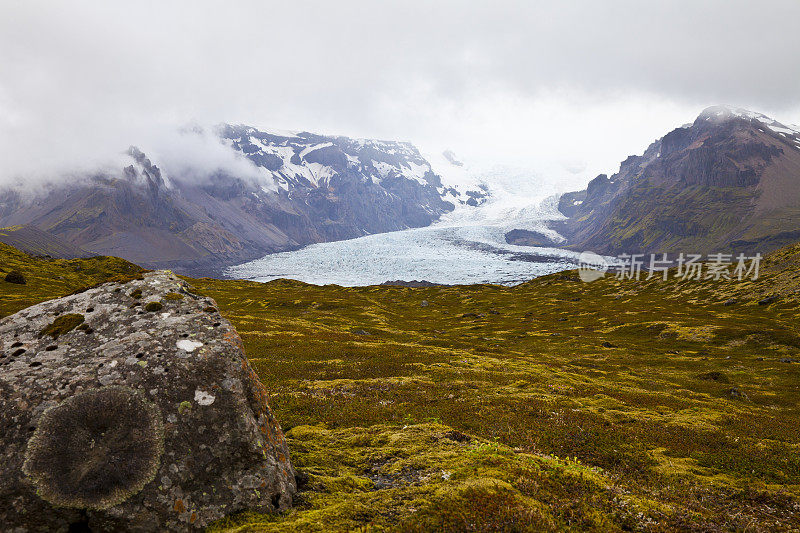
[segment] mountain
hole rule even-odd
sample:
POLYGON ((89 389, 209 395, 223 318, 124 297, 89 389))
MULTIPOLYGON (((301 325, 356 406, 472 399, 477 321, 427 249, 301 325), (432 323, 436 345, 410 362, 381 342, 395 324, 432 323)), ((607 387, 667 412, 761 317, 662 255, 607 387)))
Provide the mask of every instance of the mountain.
POLYGON ((568 239, 571 247, 609 254, 630 253, 668 253, 765 252, 800 240, 800 128, 782 124, 764 115, 750 111, 722 106, 705 109, 694 122, 674 130, 650 145, 642 155, 628 157, 612 177, 602 174, 590 181, 586 190, 562 195, 558 209, 569 218, 555 228, 568 239))
POLYGON ((85 258, 93 255, 50 234, 32 226, 12 226, 0 228, 0 243, 6 244, 33 256, 56 258, 85 258))
MULTIPOLYGON (((152 268, 165 267, 198 274, 274 252, 290 250, 312 243, 345 239, 364 235, 429 225, 456 205, 473 199, 451 184, 445 185, 415 146, 402 142, 355 139, 302 132, 268 132, 244 125, 221 125, 213 135, 239 157, 248 159, 256 176, 238 176, 222 170, 200 179, 190 173, 167 176, 146 154, 134 146, 129 149, 130 165, 116 172, 100 172, 51 187, 44 193, 34 195, 28 191, 10 190, 0 193, 0 225, 29 225, 73 246, 93 253, 118 256, 152 268)), ((184 135, 203 135, 201 131, 188 131, 184 135)))

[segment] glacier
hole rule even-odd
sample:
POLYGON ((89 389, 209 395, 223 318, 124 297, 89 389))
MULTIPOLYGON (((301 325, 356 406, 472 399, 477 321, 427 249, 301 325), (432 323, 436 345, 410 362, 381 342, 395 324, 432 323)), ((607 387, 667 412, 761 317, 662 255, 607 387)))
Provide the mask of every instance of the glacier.
POLYGON ((320 285, 362 286, 378 284, 391 280, 422 280, 443 284, 493 283, 507 285, 517 284, 539 276, 577 267, 579 253, 552 247, 517 246, 506 243, 504 234, 512 229, 524 229, 541 232, 556 242, 563 241, 562 237, 547 227, 547 221, 564 219, 557 209, 558 192, 555 183, 546 183, 527 172, 498 167, 469 175, 470 184, 484 184, 490 193, 486 202, 476 207, 461 205, 430 226, 370 235, 353 239, 309 245, 299 250, 272 254, 225 270, 226 277, 264 282, 284 278, 320 285))

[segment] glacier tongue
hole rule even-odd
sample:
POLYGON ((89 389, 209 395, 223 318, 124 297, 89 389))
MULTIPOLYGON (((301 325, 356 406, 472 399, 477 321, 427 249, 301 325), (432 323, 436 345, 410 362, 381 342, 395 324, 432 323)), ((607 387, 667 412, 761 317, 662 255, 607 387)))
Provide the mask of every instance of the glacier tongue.
POLYGON ((499 243, 497 232, 485 227, 444 227, 434 226, 373 235, 344 241, 315 244, 297 251, 268 255, 261 259, 229 268, 226 273, 232 277, 263 281, 286 278, 317 284, 334 284, 346 286, 357 286, 378 284, 390 280, 424 280, 436 283, 449 284, 489 283, 516 284, 538 276, 571 268, 576 264, 577 253, 549 248, 534 249, 499 243), (542 255, 526 260, 523 256, 535 252, 542 255), (497 248, 485 244, 493 241, 497 248))
MULTIPOLYGON (((481 180, 462 180, 460 184, 470 186, 482 183, 490 193, 484 203, 476 207, 460 205, 431 226, 366 236, 355 239, 311 245, 296 251, 273 254, 251 262, 229 268, 226 273, 232 277, 263 281, 286 278, 317 284, 333 284, 352 286, 379 284, 388 280, 422 280, 445 284, 496 283, 511 285, 542 275, 575 267, 578 253, 552 248, 538 248, 511 245, 505 242, 505 233, 513 229, 525 229, 537 231, 557 242, 564 239, 547 227, 546 221, 564 218, 557 210, 555 190, 544 185, 532 176, 506 169, 481 172, 481 180)), ((454 185, 450 175, 442 178, 445 185, 454 185)))

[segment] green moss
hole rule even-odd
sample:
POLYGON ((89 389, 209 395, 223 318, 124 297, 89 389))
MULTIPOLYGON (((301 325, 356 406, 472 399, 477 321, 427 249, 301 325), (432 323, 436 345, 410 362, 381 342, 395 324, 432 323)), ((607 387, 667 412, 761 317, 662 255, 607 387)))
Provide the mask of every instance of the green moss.
POLYGON ((142 296, 142 290, 139 288, 137 288, 130 293, 130 296, 135 299, 140 299, 142 296))
POLYGON ((88 324, 84 323, 82 323, 75 329, 82 331, 87 334, 90 334, 94 332, 93 328, 91 328, 88 324))
POLYGON ((780 266, 766 268, 757 284, 713 284, 709 282, 621 282, 608 278, 586 285, 572 273, 553 274, 513 288, 486 286, 420 288, 376 287, 317 287, 287 280, 263 284, 237 281, 191 280, 198 292, 214 298, 241 335, 254 368, 272 393, 271 406, 289 434, 292 459, 310 479, 303 505, 285 517, 250 516, 227 528, 252 530, 343 529, 373 526, 411 530, 460 529, 459 517, 485 528, 608 530, 645 528, 655 522, 665 529, 681 529, 686 522, 744 528, 772 508, 787 512, 775 521, 788 528, 800 526, 789 510, 797 502, 800 479, 790 446, 800 447, 800 437, 791 427, 800 422, 794 380, 800 378, 800 365, 778 363, 781 357, 797 353, 796 307, 770 310, 756 305, 761 290, 779 291, 792 303, 798 282, 788 284, 787 263, 800 272, 800 246, 797 253, 782 252, 780 266), (449 482, 464 483, 459 488, 430 486, 434 465, 447 463, 432 453, 443 437, 428 435, 394 448, 388 445, 404 426, 413 427, 423 420, 437 420, 454 431, 465 466, 450 470, 449 482), (523 455, 571 458, 549 476, 519 473, 520 481, 501 473, 523 455), (374 458, 385 485, 366 489, 374 465, 364 458, 374 458), (732 400, 726 378, 749 395, 749 402, 732 400), (604 488, 611 485, 625 490, 625 502, 606 498, 604 488), (745 495, 755 486, 766 487, 761 499, 745 495), (785 446, 764 446, 765 439, 779 441, 785 446), (729 509, 741 513, 731 526, 729 509), (327 434, 319 448, 308 443, 327 434), (429 481, 414 485, 418 471, 429 481), (736 297, 740 306, 720 305, 736 297), (370 331, 374 335, 353 335, 354 330, 370 331), (612 350, 601 347, 606 341, 618 347, 612 350), (396 483, 398 479, 412 480, 411 486, 396 483), (341 468, 356 464, 347 476, 341 468))
POLYGON ((151 301, 146 304, 144 308, 146 312, 155 312, 160 310, 163 308, 163 304, 159 302, 155 301, 151 301))
POLYGON ((164 299, 168 300, 169 301, 178 301, 183 299, 184 298, 183 294, 178 293, 174 292, 170 292, 165 295, 164 299))
POLYGON ((101 283, 112 281, 122 282, 141 277, 144 269, 122 259, 110 257, 96 257, 70 260, 37 258, 23 253, 10 246, 0 243, 0 263, 6 271, 17 270, 24 273, 26 285, 0 283, 0 317, 5 317, 27 307, 45 300, 68 295, 101 283))
POLYGON ((70 313, 58 317, 50 324, 41 330, 39 336, 49 335, 55 339, 62 335, 67 333, 80 326, 85 320, 84 316, 81 314, 70 313))
POLYGON ((730 380, 727 375, 719 371, 713 371, 697 375, 697 378, 702 380, 713 381, 721 383, 730 383, 730 380))
MULTIPOLYGON (((780 531, 800 528, 795 508, 800 502, 800 413, 797 387, 800 365, 780 361, 800 359, 800 245, 769 256, 763 263, 761 280, 745 283, 599 280, 585 285, 573 272, 557 273, 512 288, 488 285, 419 288, 389 287, 321 287, 285 280, 267 283, 204 279, 190 280, 198 294, 214 298, 221 314, 235 325, 252 365, 270 392, 270 406, 287 433, 292 460, 306 484, 294 510, 282 515, 245 514, 214 526, 229 531, 388 530, 461 529, 466 522, 486 529, 549 530, 682 530, 688 523, 707 530, 747 530, 756 522, 780 531), (768 307, 756 305, 766 294, 781 294, 781 301, 768 307), (732 383, 748 395, 747 401, 730 397, 732 383), (736 298, 735 307, 722 303, 736 298)), ((12 266, 29 274, 29 287, 39 298, 64 294, 69 285, 44 285, 45 278, 30 278, 42 266, 28 259, 12 266)), ((23 304, 20 287, 0 283, 0 309, 23 304)))

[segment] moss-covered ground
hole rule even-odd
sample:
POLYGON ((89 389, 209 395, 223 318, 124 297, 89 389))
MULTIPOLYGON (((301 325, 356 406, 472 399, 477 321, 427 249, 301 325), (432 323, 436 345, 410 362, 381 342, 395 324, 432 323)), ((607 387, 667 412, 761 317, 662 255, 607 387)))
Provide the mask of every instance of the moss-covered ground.
POLYGON ((125 281, 141 275, 144 269, 123 259, 101 256, 85 259, 74 259, 70 260, 33 257, 0 242, 0 318, 42 301, 63 296, 96 284, 111 281, 125 281), (26 285, 9 283, 3 280, 7 273, 18 270, 26 279, 26 285))
MULTIPOLYGON (((800 328, 798 324, 798 247, 772 254, 758 282, 622 281, 606 278, 587 285, 573 272, 550 275, 513 288, 488 285, 419 288, 315 286, 283 280, 264 284, 206 279, 190 280, 195 290, 214 298, 242 336, 250 361, 271 393, 271 405, 286 432, 302 491, 293 510, 281 516, 249 514, 232 517, 214 526, 217 531, 342 531, 347 530, 448 531, 635 530, 658 531, 777 531, 800 529, 800 328)), ((4 295, 36 288, 36 268, 16 265, 30 279, 27 287, 0 283, 4 314, 29 301, 19 297, 8 305, 4 295)))

